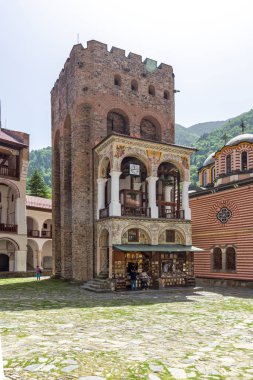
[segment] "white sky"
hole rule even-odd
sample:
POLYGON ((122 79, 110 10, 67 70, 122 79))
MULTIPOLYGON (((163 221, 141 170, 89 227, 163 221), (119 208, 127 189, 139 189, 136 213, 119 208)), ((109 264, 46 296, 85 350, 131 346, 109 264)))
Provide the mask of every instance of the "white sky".
POLYGON ((2 125, 10 129, 25 131, 30 134, 30 147, 34 149, 51 145, 50 95, 50 91, 62 68, 79 33, 79 40, 86 48, 86 41, 93 39, 106 43, 109 49, 114 46, 142 55, 143 59, 147 57, 172 65, 176 76, 176 86, 181 92, 176 95, 176 122, 187 127, 193 124, 206 121, 223 120, 235 116, 252 108, 253 76, 253 0, 247 0, 127 0, 0 0, 0 98, 2 102, 2 125))

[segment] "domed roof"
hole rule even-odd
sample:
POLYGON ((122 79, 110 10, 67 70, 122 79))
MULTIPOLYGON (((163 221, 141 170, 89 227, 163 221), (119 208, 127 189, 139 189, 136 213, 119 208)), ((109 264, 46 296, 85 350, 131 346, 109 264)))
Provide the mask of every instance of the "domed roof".
POLYGON ((202 167, 207 166, 215 162, 214 156, 215 154, 215 152, 212 153, 207 157, 202 166, 202 167))
POLYGON ((239 144, 241 142, 248 142, 253 143, 253 134, 245 133, 243 134, 241 134, 233 138, 227 142, 226 146, 231 146, 239 144))

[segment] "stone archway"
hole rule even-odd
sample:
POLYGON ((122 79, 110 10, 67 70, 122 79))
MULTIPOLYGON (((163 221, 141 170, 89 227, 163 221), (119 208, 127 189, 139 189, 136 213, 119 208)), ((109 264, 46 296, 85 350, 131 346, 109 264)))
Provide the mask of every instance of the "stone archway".
POLYGON ((3 271, 9 271, 9 256, 6 254, 4 254, 0 253, 0 272, 3 271))

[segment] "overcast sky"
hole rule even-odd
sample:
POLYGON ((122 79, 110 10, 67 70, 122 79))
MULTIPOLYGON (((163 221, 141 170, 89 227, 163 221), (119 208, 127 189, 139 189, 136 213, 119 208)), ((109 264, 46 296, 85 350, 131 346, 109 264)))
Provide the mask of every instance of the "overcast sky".
POLYGON ((253 78, 253 0, 247 0, 130 0, 126 1, 114 0, 0 0, 0 98, 2 102, 2 125, 10 129, 25 131, 30 134, 30 147, 34 149, 51 145, 50 92, 68 56, 73 44, 77 43, 77 35, 85 48, 87 41, 93 39, 106 43, 109 49, 114 46, 142 55, 143 59, 147 57, 172 65, 176 78, 176 89, 181 90, 176 95, 176 122, 187 127, 198 122, 228 119, 252 108, 253 78))

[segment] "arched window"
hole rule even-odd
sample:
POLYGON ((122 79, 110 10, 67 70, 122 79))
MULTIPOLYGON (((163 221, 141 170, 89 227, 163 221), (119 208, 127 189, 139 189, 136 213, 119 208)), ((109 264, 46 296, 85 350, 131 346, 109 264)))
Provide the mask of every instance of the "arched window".
POLYGON ((119 75, 115 75, 114 78, 114 85, 120 87, 121 85, 121 77, 119 75))
POLYGON ((129 229, 128 232, 128 241, 131 242, 139 242, 139 229, 135 228, 131 228, 133 229, 129 229))
POLYGON ((248 155, 246 151, 245 151, 241 153, 241 171, 246 171, 248 168, 248 155))
POLYGON ((150 84, 149 89, 148 91, 150 95, 155 96, 155 88, 152 84, 151 86, 150 84))
POLYGON ((215 166, 213 166, 211 170, 212 180, 213 183, 215 180, 215 166))
POLYGON ((131 85, 131 90, 137 92, 138 90, 138 84, 136 80, 132 80, 131 85))
POLYGON ((127 116, 124 116, 122 113, 112 111, 108 113, 107 118, 107 133, 109 134, 112 132, 121 133, 119 134, 129 135, 129 122, 127 116))
POLYGON ((216 270, 222 270, 222 252, 220 248, 218 247, 216 247, 213 252, 213 269, 216 270))
POLYGON ((232 247, 228 247, 226 251, 226 270, 230 271, 231 270, 236 270, 236 253, 234 248, 232 247))
POLYGON ((207 170, 204 170, 203 175, 203 186, 206 186, 207 184, 207 170))
POLYGON ((166 242, 169 243, 175 243, 175 230, 166 230, 166 242))
POLYGON ((156 126, 153 121, 143 118, 140 124, 140 135, 142 138, 156 141, 160 141, 161 139, 160 132, 160 128, 158 124, 156 126))
POLYGON ((227 155, 226 158, 226 174, 227 174, 231 173, 232 169, 232 160, 231 155, 227 155))
POLYGON ((169 100, 170 95, 169 97, 169 91, 164 91, 164 99, 169 100))

